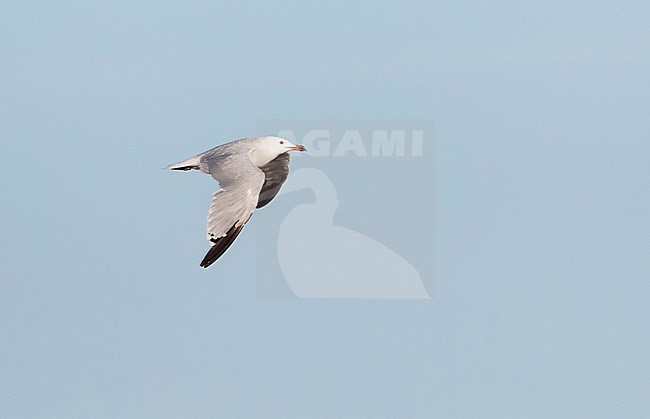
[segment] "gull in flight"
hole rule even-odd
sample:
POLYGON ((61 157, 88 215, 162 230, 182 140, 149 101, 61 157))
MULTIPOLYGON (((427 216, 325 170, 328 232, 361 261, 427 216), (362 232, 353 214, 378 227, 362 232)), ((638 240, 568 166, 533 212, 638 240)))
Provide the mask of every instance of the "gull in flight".
POLYGON ((265 206, 276 196, 289 173, 290 151, 307 151, 303 145, 297 145, 283 138, 272 136, 259 137, 245 138, 221 145, 198 155, 177 163, 169 165, 166 169, 187 171, 198 170, 210 175, 219 183, 220 189, 213 194, 207 221, 207 238, 211 243, 211 247, 199 266, 206 268, 216 261, 228 249, 239 234, 255 209, 265 206))

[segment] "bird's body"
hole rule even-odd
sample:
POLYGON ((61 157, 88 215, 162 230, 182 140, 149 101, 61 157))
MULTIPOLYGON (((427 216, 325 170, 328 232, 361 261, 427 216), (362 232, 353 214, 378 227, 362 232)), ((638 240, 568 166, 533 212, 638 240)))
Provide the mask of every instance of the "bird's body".
POLYGON ((263 207, 273 199, 288 176, 290 158, 288 152, 292 150, 306 151, 303 146, 294 144, 280 137, 267 136, 247 138, 224 144, 180 162, 166 167, 172 170, 199 170, 210 175, 219 182, 220 189, 214 193, 208 216, 207 231, 207 239, 213 244, 200 265, 206 268, 216 261, 230 246, 241 231, 255 209, 263 207))

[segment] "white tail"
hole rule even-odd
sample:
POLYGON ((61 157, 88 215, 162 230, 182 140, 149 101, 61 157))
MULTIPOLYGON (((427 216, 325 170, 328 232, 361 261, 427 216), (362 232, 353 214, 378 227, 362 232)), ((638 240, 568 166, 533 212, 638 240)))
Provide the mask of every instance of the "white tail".
POLYGON ((195 156, 187 159, 183 161, 169 165, 163 169, 178 170, 186 170, 199 169, 200 159, 200 154, 199 156, 195 156))

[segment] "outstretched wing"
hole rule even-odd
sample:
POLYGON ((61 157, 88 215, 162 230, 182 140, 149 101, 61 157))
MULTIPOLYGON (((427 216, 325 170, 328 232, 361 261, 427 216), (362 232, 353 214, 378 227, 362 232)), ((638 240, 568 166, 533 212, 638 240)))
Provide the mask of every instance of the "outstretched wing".
POLYGON ((257 204, 259 195, 265 178, 264 173, 251 162, 247 153, 237 153, 216 156, 208 154, 202 157, 201 162, 206 164, 208 171, 219 183, 220 189, 214 193, 209 211, 207 223, 207 238, 213 245, 206 255, 200 265, 206 268, 216 261, 230 246, 241 231, 255 209, 257 204))
POLYGON ((261 208, 268 204, 277 194, 287 178, 289 171, 289 167, 290 157, 288 152, 279 155, 273 160, 264 166, 260 167, 265 176, 264 182, 260 192, 256 208, 261 208))

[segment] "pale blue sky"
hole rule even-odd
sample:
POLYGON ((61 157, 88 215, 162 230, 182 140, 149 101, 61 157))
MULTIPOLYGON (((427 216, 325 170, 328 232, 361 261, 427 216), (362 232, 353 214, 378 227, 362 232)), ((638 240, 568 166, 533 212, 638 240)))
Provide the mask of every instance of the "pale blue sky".
POLYGON ((0 136, 2 241, 0 245, 0 418, 357 417, 643 417, 650 412, 649 276, 650 78, 650 5, 646 2, 412 2, 242 3, 145 1, 83 2, 8 2, 0 14, 0 136), (435 125, 434 276, 431 301, 264 300, 256 297, 256 269, 245 258, 256 250, 255 234, 242 234, 225 258, 207 271, 196 266, 207 246, 202 237, 209 196, 215 185, 209 177, 165 172, 158 168, 255 130, 260 120, 276 119, 432 119, 435 125))

